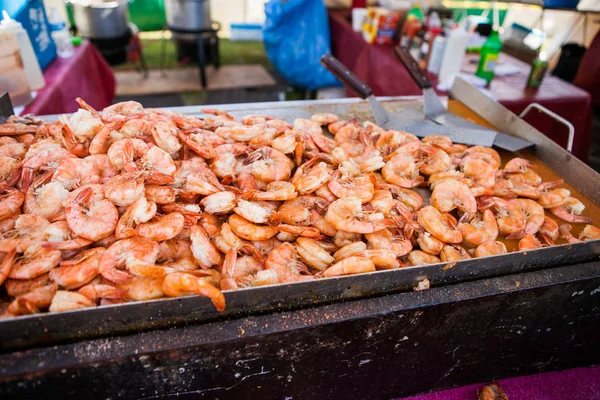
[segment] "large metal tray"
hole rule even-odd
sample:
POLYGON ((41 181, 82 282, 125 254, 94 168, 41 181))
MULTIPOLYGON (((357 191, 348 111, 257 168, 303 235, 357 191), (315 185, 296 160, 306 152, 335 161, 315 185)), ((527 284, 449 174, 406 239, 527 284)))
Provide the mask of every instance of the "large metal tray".
MULTIPOLYGON (((544 248, 537 250, 463 261, 456 263, 444 263, 291 284, 242 289, 234 292, 225 292, 227 307, 223 313, 217 312, 207 298, 195 296, 139 302, 59 313, 40 314, 0 320, 0 353, 85 339, 132 333, 147 330, 207 322, 253 314, 310 307, 315 305, 411 290, 420 281, 426 278, 435 286, 592 261, 600 256, 600 240, 588 242, 544 248)), ((467 85, 463 87, 459 86, 452 94, 473 111, 494 124, 496 128, 535 143, 535 155, 586 197, 593 200, 600 199, 600 175, 503 107, 467 85)), ((249 114, 266 114, 291 121, 299 117, 307 117, 316 112, 331 112, 345 118, 372 119, 367 103, 354 99, 331 100, 227 105, 210 107, 224 109, 238 117, 249 114)), ((383 98, 383 104, 388 110, 396 112, 404 110, 419 111, 423 108, 419 98, 383 98)), ((184 114, 200 114, 200 107, 182 107, 171 109, 184 114)))

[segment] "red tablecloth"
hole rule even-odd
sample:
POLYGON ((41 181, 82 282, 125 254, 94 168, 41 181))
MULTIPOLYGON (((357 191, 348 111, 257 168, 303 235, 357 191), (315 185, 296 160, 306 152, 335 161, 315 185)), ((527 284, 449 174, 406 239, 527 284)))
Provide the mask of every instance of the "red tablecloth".
MULTIPOLYGON (((524 89, 529 72, 529 66, 510 56, 502 54, 500 60, 517 66, 522 70, 519 74, 506 77, 498 77, 492 81, 490 88, 497 100, 518 115, 530 103, 537 102, 560 115, 574 125, 575 131, 573 154, 584 161, 588 158, 591 136, 591 124, 592 116, 590 95, 581 89, 548 74, 539 90, 535 91, 524 89)), ((371 88, 376 96, 393 96, 422 95, 421 91, 411 78, 408 72, 396 57, 391 46, 370 45, 364 41, 361 34, 353 31, 346 12, 330 12, 329 19, 333 54, 371 88)), ((564 147, 567 142, 567 129, 550 118, 533 111, 526 119, 531 124, 564 147)), ((463 70, 474 71, 476 65, 469 62, 474 56, 466 56, 463 70)), ((349 95, 356 95, 349 91, 349 95)))
POLYGON ((37 97, 24 110, 21 114, 45 115, 75 112, 78 108, 75 98, 80 97, 93 107, 100 110, 112 103, 114 99, 116 83, 112 70, 99 53, 89 41, 84 40, 82 44, 76 48, 73 56, 67 59, 57 58, 44 70, 44 77, 47 85, 37 93, 37 97))

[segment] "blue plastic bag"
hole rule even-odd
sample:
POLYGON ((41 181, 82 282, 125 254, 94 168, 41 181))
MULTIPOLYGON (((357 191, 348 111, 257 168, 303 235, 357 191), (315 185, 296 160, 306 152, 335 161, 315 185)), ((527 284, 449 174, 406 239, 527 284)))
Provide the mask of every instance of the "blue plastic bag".
POLYGON ((286 79, 290 84, 309 90, 314 90, 324 87, 341 85, 337 79, 320 64, 320 58, 331 51, 330 46, 330 36, 326 11, 323 0, 272 0, 265 4, 266 19, 263 30, 263 38, 267 55, 275 67, 286 79))

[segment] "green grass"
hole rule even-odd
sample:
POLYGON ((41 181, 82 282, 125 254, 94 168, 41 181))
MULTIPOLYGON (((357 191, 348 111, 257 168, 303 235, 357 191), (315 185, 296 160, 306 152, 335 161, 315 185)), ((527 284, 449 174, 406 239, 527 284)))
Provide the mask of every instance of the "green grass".
MULTIPOLYGON (((226 39, 220 39, 220 56, 222 65, 249 64, 258 64, 263 66, 267 69, 273 68, 267 56, 262 42, 233 42, 226 39)), ((142 47, 145 59, 150 69, 160 69, 161 53, 164 45, 165 53, 165 68, 177 68, 185 66, 177 63, 177 59, 175 43, 169 39, 164 39, 164 43, 159 39, 142 39, 142 47)), ((117 70, 135 69, 136 63, 128 63, 112 67, 117 70)))

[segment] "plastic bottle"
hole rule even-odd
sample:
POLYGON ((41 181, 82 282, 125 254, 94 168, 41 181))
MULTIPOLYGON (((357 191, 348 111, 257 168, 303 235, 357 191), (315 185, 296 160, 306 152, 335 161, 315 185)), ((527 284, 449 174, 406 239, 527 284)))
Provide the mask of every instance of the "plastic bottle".
POLYGON ((431 47, 431 50, 429 54, 429 58, 427 67, 427 71, 437 75, 439 75, 441 67, 445 52, 447 39, 443 34, 441 34, 436 36, 431 47))
POLYGON ((494 78, 494 70, 502 47, 502 43, 496 30, 494 29, 482 47, 480 60, 475 75, 486 80, 488 83, 494 78))
POLYGON ((30 40, 26 30, 23 28, 22 24, 10 18, 7 12, 2 10, 3 19, 0 23, 0 33, 3 32, 15 34, 18 44, 21 59, 23 63, 29 87, 32 90, 38 90, 45 86, 45 81, 39 63, 35 54, 30 40))
POLYGON ((469 36, 461 23, 460 25, 451 31, 446 40, 446 47, 442 61, 439 77, 440 81, 446 80, 450 76, 458 74, 461 69, 467 46, 469 36))
POLYGON ((48 18, 52 38, 57 46, 57 55, 62 58, 70 58, 74 53, 71 36, 69 31, 59 10, 53 7, 50 11, 48 18))
POLYGON ((14 33, 10 32, 2 32, 0 35, 0 93, 5 91, 9 93, 10 98, 13 105, 18 106, 28 103, 32 98, 26 73, 21 57, 18 42, 14 33))
POLYGON ((538 88, 540 87, 548 68, 547 57, 543 51, 533 60, 530 73, 528 77, 526 87, 529 88, 538 88))

